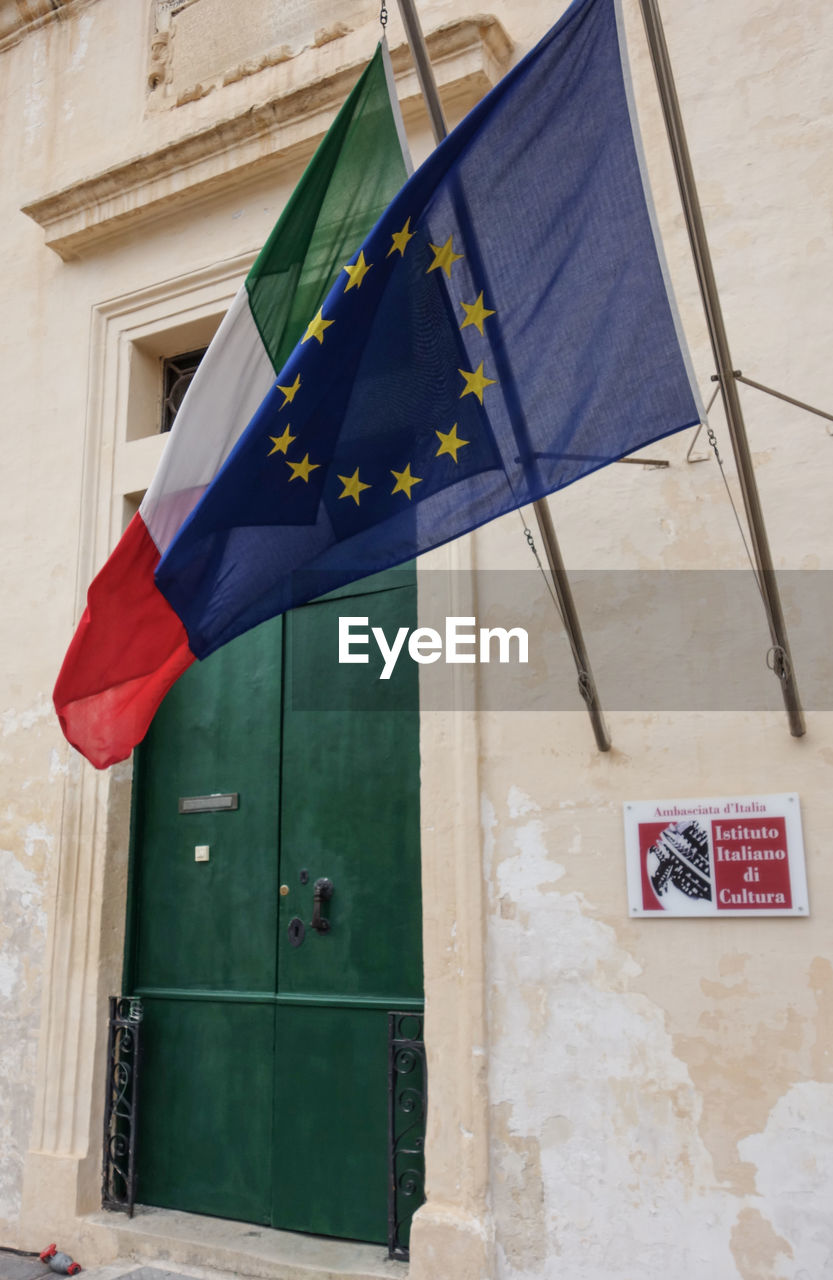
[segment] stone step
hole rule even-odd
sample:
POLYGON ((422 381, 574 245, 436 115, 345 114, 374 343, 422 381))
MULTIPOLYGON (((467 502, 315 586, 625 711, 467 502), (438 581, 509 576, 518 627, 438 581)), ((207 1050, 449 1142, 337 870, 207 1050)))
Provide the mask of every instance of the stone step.
POLYGON ((255 1225, 163 1209, 137 1206, 132 1219, 119 1213, 103 1212, 88 1216, 85 1220, 91 1227, 100 1226, 116 1236, 118 1261, 86 1272, 86 1280, 168 1280, 171 1275, 178 1280, 187 1274, 187 1280, 223 1280, 227 1277, 253 1277, 257 1280, 407 1280, 408 1265, 388 1259, 386 1247, 280 1231, 255 1225), (164 1269, 150 1264, 165 1264, 164 1269))

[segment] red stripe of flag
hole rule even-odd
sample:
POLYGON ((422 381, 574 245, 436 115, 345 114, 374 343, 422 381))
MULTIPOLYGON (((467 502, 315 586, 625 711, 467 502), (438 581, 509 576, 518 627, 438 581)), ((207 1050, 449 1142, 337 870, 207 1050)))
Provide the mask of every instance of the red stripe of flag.
POLYGON ((125 759, 144 736, 156 710, 170 687, 194 660, 182 622, 154 584, 154 573, 160 554, 139 513, 132 520, 117 547, 89 587, 86 608, 64 660, 52 695, 65 737, 99 769, 125 759))

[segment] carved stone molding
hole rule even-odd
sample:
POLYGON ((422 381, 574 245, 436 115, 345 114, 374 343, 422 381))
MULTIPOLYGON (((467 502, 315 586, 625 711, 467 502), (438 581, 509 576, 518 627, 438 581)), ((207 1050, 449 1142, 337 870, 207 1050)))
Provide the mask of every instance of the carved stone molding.
POLYGON ((0 53, 36 28, 50 22, 59 20, 66 15, 66 10, 73 6, 80 7, 91 0, 0 0, 0 53))
MULTIPOLYGON (((86 253, 102 241, 173 211, 202 201, 207 195, 231 189, 250 179, 306 160, 325 131, 334 109, 344 100, 365 62, 354 61, 334 72, 213 123, 146 154, 131 159, 24 205, 22 211, 44 228, 46 244, 67 261, 86 253)), ((443 100, 452 115, 473 105, 502 76, 511 55, 512 43, 498 20, 489 16, 454 21, 429 34, 427 42, 443 100)), ((406 120, 422 111, 419 88, 404 44, 391 51, 399 97, 406 120)))
MULTIPOLYGON (((98 772, 66 745, 60 835, 48 887, 49 923, 43 981, 42 1014, 31 1141, 25 1165, 20 1227, 23 1247, 33 1249, 53 1231, 72 1252, 104 1260, 115 1238, 86 1226, 82 1216, 101 1207, 101 1141, 105 1092, 106 1032, 109 995, 120 992, 125 927, 132 761, 98 772)), ((233 256, 200 269, 99 303, 93 308, 90 331, 86 425, 76 565, 76 619, 83 610, 87 584, 117 542, 123 529, 125 488, 149 483, 165 437, 130 440, 128 426, 134 349, 162 344, 170 331, 220 320, 252 264, 252 254, 233 256)))

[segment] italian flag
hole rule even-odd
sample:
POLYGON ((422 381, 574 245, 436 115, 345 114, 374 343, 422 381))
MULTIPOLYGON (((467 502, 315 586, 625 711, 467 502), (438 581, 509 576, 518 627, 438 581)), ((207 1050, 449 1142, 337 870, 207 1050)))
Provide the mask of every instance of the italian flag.
POLYGON ((158 469, 135 517, 87 592, 87 604, 62 665, 52 697, 66 739, 99 769, 126 758, 145 734, 162 697, 194 659, 183 624, 154 584, 154 573, 161 556, 223 464, 343 268, 405 181, 404 139, 387 51, 380 46, 320 145, 212 341, 182 402, 158 469))

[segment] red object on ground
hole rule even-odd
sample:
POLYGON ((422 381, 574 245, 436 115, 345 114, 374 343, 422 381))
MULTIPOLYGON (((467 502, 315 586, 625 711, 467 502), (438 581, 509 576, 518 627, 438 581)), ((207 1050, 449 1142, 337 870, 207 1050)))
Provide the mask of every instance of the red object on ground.
POLYGON ((66 1254, 57 1250, 55 1243, 51 1243, 39 1255, 41 1261, 46 1262, 52 1271, 58 1274, 69 1275, 74 1275, 82 1270, 81 1266, 66 1254))

